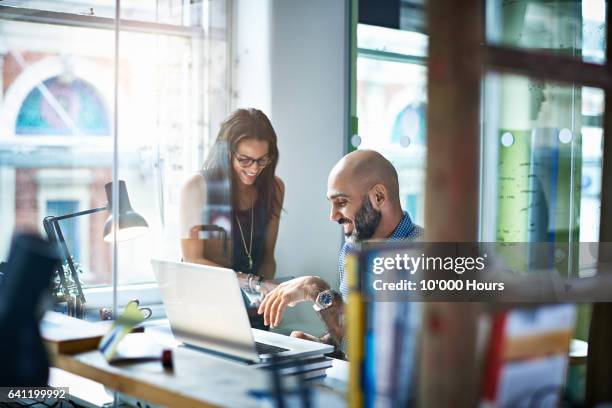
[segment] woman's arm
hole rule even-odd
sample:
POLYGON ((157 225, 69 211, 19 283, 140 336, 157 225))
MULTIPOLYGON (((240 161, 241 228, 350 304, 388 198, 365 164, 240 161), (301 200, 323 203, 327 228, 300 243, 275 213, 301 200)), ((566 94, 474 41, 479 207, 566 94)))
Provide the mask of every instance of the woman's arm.
POLYGON ((278 200, 279 208, 274 210, 275 214, 273 214, 268 223, 263 259, 260 268, 261 274, 265 280, 270 280, 274 278, 276 270, 276 263, 274 255, 275 246, 278 234, 280 218, 280 214, 282 210, 282 206, 284 199, 285 188, 284 184, 280 178, 275 177, 275 181, 277 184, 276 192, 278 200))
POLYGON ((179 223, 182 255, 184 261, 188 262, 214 266, 223 266, 206 258, 204 248, 205 244, 205 240, 199 239, 197 231, 202 224, 202 212, 207 204, 207 188, 205 178, 200 174, 196 174, 188 180, 181 190, 179 209, 179 223))

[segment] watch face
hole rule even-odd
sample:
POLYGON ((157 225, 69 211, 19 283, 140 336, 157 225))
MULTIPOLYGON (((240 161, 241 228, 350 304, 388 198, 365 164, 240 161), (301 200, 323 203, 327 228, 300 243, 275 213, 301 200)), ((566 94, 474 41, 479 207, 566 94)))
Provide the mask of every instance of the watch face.
POLYGON ((327 292, 323 293, 321 293, 320 298, 320 304, 327 306, 332 304, 333 302, 333 296, 331 293, 327 292))

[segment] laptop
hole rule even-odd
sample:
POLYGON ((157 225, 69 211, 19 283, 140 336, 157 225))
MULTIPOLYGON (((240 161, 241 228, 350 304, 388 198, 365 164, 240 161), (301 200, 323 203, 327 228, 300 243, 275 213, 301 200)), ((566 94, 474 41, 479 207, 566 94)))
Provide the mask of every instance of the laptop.
POLYGON ((334 351, 333 346, 291 337, 271 332, 251 328, 236 274, 232 269, 181 262, 152 259, 152 264, 171 329, 176 339, 185 344, 253 363, 263 363, 273 358, 292 359, 319 356, 334 351))

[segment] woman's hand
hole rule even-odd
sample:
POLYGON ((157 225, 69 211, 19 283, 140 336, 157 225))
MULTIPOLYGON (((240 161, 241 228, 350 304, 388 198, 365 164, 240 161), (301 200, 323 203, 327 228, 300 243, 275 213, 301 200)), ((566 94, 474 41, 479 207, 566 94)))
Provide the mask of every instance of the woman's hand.
POLYGON ((270 325, 271 328, 277 327, 280 323, 286 307, 292 307, 301 302, 308 300, 315 301, 318 293, 329 288, 328 284, 320 278, 316 276, 306 276, 304 277, 296 278, 280 284, 269 292, 265 296, 258 309, 258 313, 263 315, 265 325, 270 325))

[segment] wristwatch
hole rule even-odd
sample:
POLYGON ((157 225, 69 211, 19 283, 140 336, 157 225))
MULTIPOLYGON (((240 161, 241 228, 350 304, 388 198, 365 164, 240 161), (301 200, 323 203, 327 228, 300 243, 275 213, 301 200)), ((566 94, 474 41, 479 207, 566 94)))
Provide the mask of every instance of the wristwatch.
POLYGON ((314 310, 318 312, 322 310, 326 309, 332 306, 333 302, 337 295, 333 290, 328 289, 323 291, 319 292, 313 306, 314 310))

